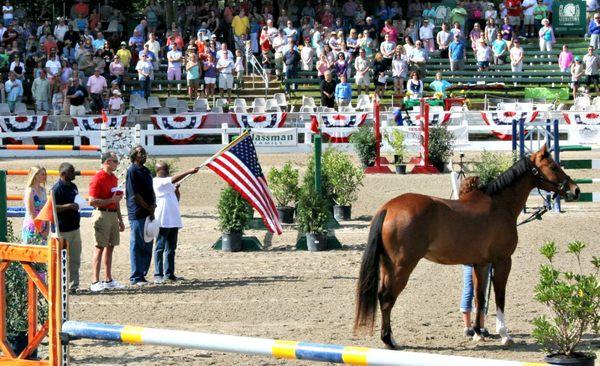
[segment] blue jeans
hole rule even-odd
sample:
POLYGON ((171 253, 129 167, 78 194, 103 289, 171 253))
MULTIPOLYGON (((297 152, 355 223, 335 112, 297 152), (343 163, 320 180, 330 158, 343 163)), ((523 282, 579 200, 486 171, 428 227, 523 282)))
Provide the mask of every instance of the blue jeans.
POLYGON ((146 218, 142 218, 140 219, 130 220, 131 231, 130 234, 130 258, 131 270, 130 283, 136 283, 141 281, 145 281, 145 277, 149 269, 152 257, 152 250, 153 242, 144 242, 144 226, 146 218))
MULTIPOLYGON (((469 265, 463 265, 463 287, 462 291, 461 300, 460 311, 464 313, 471 312, 472 310, 472 302, 474 296, 473 275, 473 266, 469 265)), ((489 278, 489 274, 491 270, 491 266, 486 276, 485 281, 484 291, 487 291, 487 286, 489 278)), ((487 313, 487 304, 484 304, 484 313, 487 313)))
POLYGON ((161 277, 174 278, 175 264, 174 265, 175 255, 175 251, 177 246, 178 232, 178 228, 160 228, 154 252, 155 271, 154 276, 157 277, 161 277))
POLYGON ((150 96, 151 90, 151 85, 152 81, 149 77, 139 81, 144 94, 144 98, 146 98, 146 99, 150 96))

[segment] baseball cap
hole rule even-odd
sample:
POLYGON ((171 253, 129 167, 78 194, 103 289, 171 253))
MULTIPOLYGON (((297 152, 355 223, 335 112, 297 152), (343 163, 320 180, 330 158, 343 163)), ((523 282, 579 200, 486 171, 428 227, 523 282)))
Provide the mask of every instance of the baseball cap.
POLYGON ((574 59, 575 62, 581 62, 581 58, 578 56, 577 55, 574 59))
POLYGON ((126 42, 123 41, 119 44, 123 46, 124 44, 126 46, 127 45, 126 42))

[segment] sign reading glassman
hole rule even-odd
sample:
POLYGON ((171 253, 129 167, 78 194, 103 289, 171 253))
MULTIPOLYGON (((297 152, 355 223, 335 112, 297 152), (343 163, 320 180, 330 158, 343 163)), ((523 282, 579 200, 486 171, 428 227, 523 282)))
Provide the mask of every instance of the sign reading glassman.
POLYGON ((553 3, 552 10, 553 17, 552 21, 555 34, 564 35, 568 34, 573 35, 581 35, 585 34, 587 24, 586 23, 586 2, 583 0, 573 0, 569 1, 556 1, 553 3))
POLYGON ((251 132, 253 139, 254 145, 258 147, 269 146, 271 147, 276 146, 295 146, 298 144, 297 137, 297 132, 295 128, 253 128, 251 132))

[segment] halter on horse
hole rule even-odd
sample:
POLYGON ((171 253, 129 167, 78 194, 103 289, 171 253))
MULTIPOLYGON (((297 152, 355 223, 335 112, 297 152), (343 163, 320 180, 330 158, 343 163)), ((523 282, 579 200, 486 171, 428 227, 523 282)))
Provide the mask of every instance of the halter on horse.
MULTIPOLYGON (((413 270, 422 258, 441 264, 474 264, 475 309, 481 314, 484 301, 484 267, 491 263, 494 269, 493 283, 497 308, 496 328, 502 339, 502 344, 509 344, 511 340, 504 322, 505 290, 511 266, 511 256, 515 251, 518 239, 516 221, 531 191, 535 187, 574 199, 579 197, 579 188, 552 158, 545 145, 541 150, 521 159, 491 183, 467 194, 459 200, 449 200, 413 193, 401 195, 385 203, 373 216, 367 246, 363 254, 357 289, 356 313, 354 326, 355 332, 364 329, 373 330, 378 298, 382 317, 381 340, 390 348, 396 348, 390 324, 390 313, 399 294, 403 291, 413 270)), ((475 318, 475 339, 481 339, 479 316, 475 318)))

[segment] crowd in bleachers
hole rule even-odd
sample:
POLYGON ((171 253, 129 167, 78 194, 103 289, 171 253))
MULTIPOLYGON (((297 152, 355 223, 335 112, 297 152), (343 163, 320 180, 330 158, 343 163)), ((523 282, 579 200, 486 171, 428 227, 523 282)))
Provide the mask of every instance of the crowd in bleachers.
MULTIPOLYGON (((573 55, 565 44, 558 60, 552 51, 557 41, 552 26, 552 0, 458 1, 454 6, 411 1, 405 9, 397 2, 380 1, 373 11, 367 11, 362 3, 354 0, 321 2, 281 0, 276 4, 264 0, 260 8, 249 1, 184 3, 177 8, 172 22, 168 25, 164 6, 151 1, 142 11, 134 12, 119 9, 123 4, 78 0, 63 16, 53 19, 48 9, 28 13, 24 3, 12 4, 7 0, 2 8, 4 22, 0 26, 0 71, 2 75, 1 101, 13 113, 21 112, 23 101, 39 112, 66 114, 99 113, 103 108, 111 113, 122 113, 127 99, 122 93, 129 87, 146 99, 150 97, 157 80, 168 89, 186 86, 190 100, 214 97, 217 92, 231 100, 231 90, 244 88, 243 74, 256 70, 277 75, 282 81, 299 79, 299 71, 321 79, 322 103, 343 105, 360 93, 375 89, 380 94, 391 88, 395 94, 424 95, 424 74, 432 57, 447 59, 452 71, 460 71, 468 64, 476 64, 478 71, 485 72, 493 65, 508 64, 515 75, 522 72, 525 53, 522 42, 539 42, 540 52, 547 54, 558 70, 569 73, 575 92, 581 84, 598 87, 600 32, 599 0, 587 0, 589 51, 586 55, 573 55), (128 22, 137 17, 136 25, 128 28, 128 22)), ((428 87, 435 93, 444 94, 449 84, 440 74, 428 87)), ((293 93, 300 85, 294 82, 283 82, 286 93, 293 93)))

